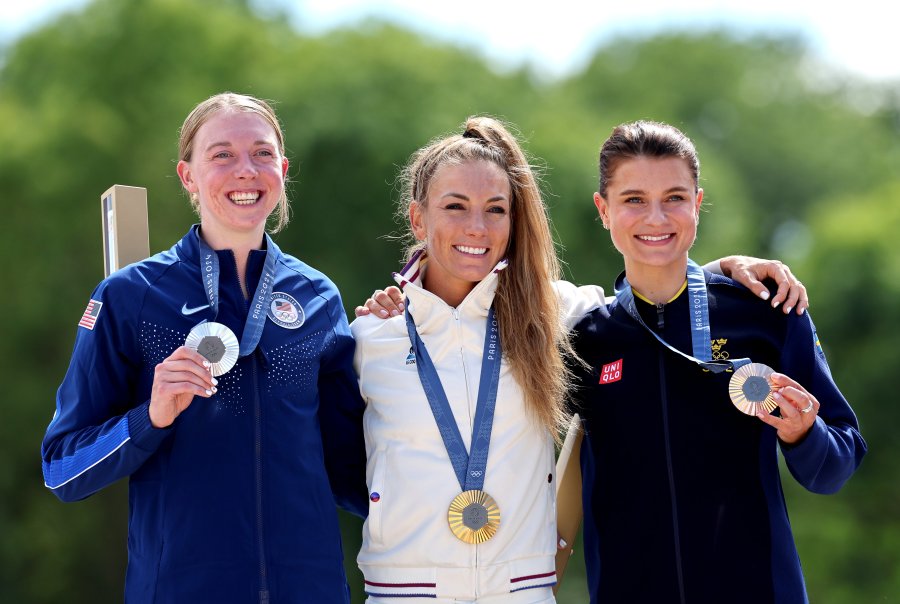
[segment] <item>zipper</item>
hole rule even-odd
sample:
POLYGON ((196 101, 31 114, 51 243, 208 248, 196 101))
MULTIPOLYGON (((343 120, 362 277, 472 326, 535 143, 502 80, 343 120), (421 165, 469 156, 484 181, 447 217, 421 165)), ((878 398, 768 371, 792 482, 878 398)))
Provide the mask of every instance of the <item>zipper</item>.
MULTIPOLYGON (((659 346, 658 359, 660 383, 660 397, 666 454, 667 473, 672 504, 671 507, 673 527, 674 550, 680 599, 681 604, 686 604, 682 558, 681 553, 678 506, 675 483, 670 434, 665 364, 665 350, 659 346)), ((661 332, 665 328, 664 310, 665 304, 656 304, 657 316, 657 329, 661 332)))
MULTIPOLYGON (((232 252, 232 257, 234 262, 235 272, 241 291, 243 297, 245 301, 249 302, 249 289, 245 283, 246 275, 242 280, 238 268, 236 255, 232 252)), ((249 310, 249 304, 248 306, 248 312, 249 310)))
MULTIPOLYGON (((459 312, 458 308, 453 308, 452 311, 454 321, 456 325, 457 341, 460 344, 459 349, 460 360, 462 368, 466 393, 467 410, 469 419, 469 432, 471 435, 474 419, 473 412, 471 407, 472 395, 469 385, 467 366, 465 360, 465 350, 462 344, 462 331, 459 312)), ((476 599, 480 596, 478 582, 479 552, 478 545, 474 543, 474 567, 475 571, 472 576, 473 583, 471 587, 473 593, 476 599)), ((469 452, 471 455, 471 442, 470 440, 469 452)))
POLYGON ((259 389, 258 367, 259 361, 259 349, 253 352, 253 361, 251 365, 252 384, 254 399, 254 466, 256 494, 256 523, 259 569, 259 604, 269 604, 268 576, 265 550, 263 504, 262 448, 262 413, 259 389))

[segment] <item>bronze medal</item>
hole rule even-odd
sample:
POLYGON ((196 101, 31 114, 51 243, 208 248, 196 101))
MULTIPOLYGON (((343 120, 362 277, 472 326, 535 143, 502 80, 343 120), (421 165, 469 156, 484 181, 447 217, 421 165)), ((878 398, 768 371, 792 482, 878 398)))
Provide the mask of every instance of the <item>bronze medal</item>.
POLYGON ((754 416, 763 411, 770 413, 778 406, 772 396, 773 390, 768 377, 775 371, 766 365, 758 363, 749 363, 734 371, 729 384, 729 395, 735 406, 743 413, 754 416))

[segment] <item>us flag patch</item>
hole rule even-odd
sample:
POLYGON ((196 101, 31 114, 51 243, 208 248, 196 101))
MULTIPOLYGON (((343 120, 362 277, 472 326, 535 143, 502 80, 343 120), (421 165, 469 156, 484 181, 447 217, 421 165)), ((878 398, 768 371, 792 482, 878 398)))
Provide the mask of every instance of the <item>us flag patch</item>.
POLYGON ((599 383, 606 384, 621 380, 622 376, 623 359, 616 360, 618 361, 603 365, 600 375, 599 383))
POLYGON ((90 298, 90 300, 78 324, 80 326, 92 330, 98 318, 103 303, 90 298))

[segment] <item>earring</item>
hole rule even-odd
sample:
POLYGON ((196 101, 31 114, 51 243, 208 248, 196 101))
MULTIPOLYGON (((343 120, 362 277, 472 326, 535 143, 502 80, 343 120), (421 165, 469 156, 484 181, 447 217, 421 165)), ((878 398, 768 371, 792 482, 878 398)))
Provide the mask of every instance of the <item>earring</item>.
POLYGON ((609 225, 606 219, 603 219, 602 221, 602 225, 605 230, 609 230, 609 225))

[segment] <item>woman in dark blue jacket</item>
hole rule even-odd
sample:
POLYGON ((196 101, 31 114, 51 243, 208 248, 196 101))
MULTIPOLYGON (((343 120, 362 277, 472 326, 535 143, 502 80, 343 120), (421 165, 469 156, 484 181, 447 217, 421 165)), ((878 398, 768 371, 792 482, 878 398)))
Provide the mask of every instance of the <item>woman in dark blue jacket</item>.
POLYGON ((866 451, 854 413, 834 383, 809 314, 774 313, 753 294, 727 278, 707 273, 687 258, 695 238, 703 192, 699 187, 699 162, 692 142, 674 127, 652 122, 638 122, 617 127, 600 151, 600 188, 594 199, 604 225, 625 261, 625 272, 616 283, 616 301, 587 315, 576 327, 575 349, 590 369, 582 369, 575 403, 585 422, 586 439, 581 452, 584 483, 585 549, 591 602, 745 603, 795 603, 808 601, 799 560, 792 536, 778 473, 777 451, 780 447, 790 472, 807 490, 833 494, 852 475, 866 451))
POLYGON ((203 102, 190 113, 182 128, 177 172, 201 220, 172 249, 113 273, 96 288, 80 323, 70 366, 57 395, 56 412, 42 444, 44 482, 61 500, 80 500, 122 477, 129 477, 130 505, 126 594, 127 602, 346 603, 349 599, 334 500, 365 514, 365 455, 361 423, 363 407, 352 366, 353 344, 338 290, 326 276, 280 250, 264 230, 271 216, 276 231, 288 221, 284 185, 288 166, 280 124, 268 103, 251 97, 224 92, 203 102))

